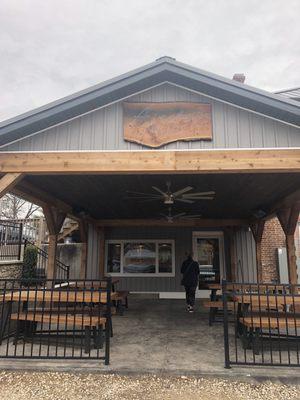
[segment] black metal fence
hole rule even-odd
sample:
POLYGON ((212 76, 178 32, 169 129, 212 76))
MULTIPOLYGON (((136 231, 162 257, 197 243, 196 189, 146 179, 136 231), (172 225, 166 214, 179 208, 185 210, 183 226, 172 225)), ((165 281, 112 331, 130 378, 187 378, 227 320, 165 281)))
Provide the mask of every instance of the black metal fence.
POLYGON ((111 290, 112 286, 111 278, 100 280, 77 280, 58 285, 53 280, 47 280, 42 287, 40 281, 32 282, 27 282, 16 280, 0 280, 0 358, 61 359, 103 359, 108 365, 110 354, 110 337, 112 333, 111 310, 111 290))
POLYGON ((22 223, 10 222, 11 221, 0 220, 0 260, 20 260, 21 258, 22 235, 23 227, 22 223))
POLYGON ((224 329, 225 368, 234 365, 287 366, 294 367, 300 367, 300 285, 241 283, 228 283, 223 281, 222 289, 223 293, 224 329))

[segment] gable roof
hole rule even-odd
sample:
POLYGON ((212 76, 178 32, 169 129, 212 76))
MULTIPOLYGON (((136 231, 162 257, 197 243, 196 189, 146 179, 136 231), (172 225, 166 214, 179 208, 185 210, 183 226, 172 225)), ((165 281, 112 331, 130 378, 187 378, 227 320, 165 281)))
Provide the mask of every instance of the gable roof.
POLYGON ((275 92, 275 94, 279 94, 288 98, 298 101, 300 101, 300 87, 295 87, 297 88, 287 89, 275 92))
POLYGON ((146 89, 165 82, 172 83, 246 109, 300 127, 300 108, 299 103, 276 94, 261 90, 179 62, 169 57, 161 57, 154 62, 102 83, 91 87, 36 109, 0 123, 0 146, 76 117, 100 107, 107 105, 146 89))

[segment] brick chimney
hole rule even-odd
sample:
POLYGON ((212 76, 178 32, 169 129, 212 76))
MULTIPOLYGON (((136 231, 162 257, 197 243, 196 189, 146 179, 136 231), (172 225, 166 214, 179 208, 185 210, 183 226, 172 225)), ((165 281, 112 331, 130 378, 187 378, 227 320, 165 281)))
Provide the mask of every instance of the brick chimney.
POLYGON ((236 73, 234 74, 232 79, 238 82, 243 83, 244 83, 246 78, 244 74, 242 73, 236 73))

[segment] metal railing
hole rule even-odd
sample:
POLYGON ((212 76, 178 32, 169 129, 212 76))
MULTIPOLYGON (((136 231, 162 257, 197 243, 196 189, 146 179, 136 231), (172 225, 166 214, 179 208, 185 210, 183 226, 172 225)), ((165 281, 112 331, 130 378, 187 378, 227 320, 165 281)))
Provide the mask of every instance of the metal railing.
POLYGON ((99 280, 77 280, 58 285, 52 280, 47 280, 42 287, 39 281, 25 283, 18 280, 0 280, 0 358, 41 359, 103 359, 108 365, 110 354, 110 336, 112 336, 111 309, 111 278, 99 280))
POLYGON ((0 260, 20 260, 21 258, 22 235, 23 229, 23 224, 19 223, 2 220, 0 220, 0 260))
MULTIPOLYGON (((24 254, 26 250, 26 246, 30 245, 36 249, 37 253, 37 260, 35 269, 34 274, 34 278, 38 279, 43 282, 47 276, 48 253, 44 250, 38 247, 33 243, 25 239, 24 248, 24 254)), ((63 282, 69 280, 69 273, 70 267, 62 262, 56 258, 56 271, 55 278, 56 282, 63 282)))
POLYGON ((277 284, 235 283, 228 283, 224 280, 222 285, 223 297, 225 367, 228 368, 233 365, 300 367, 300 285, 277 284))

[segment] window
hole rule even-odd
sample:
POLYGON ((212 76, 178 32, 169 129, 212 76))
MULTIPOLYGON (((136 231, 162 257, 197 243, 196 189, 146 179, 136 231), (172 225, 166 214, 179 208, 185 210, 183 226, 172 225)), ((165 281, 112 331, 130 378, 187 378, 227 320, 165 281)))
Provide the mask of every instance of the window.
POLYGON ((106 272, 111 275, 140 276, 175 276, 175 261, 174 240, 110 240, 106 242, 106 272))

